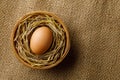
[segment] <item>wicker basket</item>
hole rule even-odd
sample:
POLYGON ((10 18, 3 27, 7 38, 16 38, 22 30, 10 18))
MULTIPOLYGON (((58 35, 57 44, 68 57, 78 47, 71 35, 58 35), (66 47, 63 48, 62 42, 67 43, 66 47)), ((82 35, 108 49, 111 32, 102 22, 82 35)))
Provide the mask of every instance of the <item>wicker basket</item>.
MULTIPOLYGON (((70 47, 69 33, 66 27, 62 21, 62 20, 52 13, 44 11, 34 11, 36 12, 32 12, 22 17, 16 24, 12 34, 12 45, 15 52, 14 52, 16 56, 21 62, 29 67, 37 69, 48 69, 53 67, 57 65, 61 62, 63 62, 61 61, 65 58, 69 51, 70 47), (32 16, 32 19, 33 17, 34 19, 33 15, 34 16, 37 15, 35 16, 40 15, 46 15, 51 17, 60 24, 61 24, 62 28, 64 29, 65 35, 65 45, 64 50, 62 54, 62 56, 61 56, 55 61, 53 61, 55 62, 49 65, 47 65, 47 62, 46 65, 42 65, 42 62, 41 65, 43 66, 34 66, 29 63, 30 62, 25 61, 25 59, 21 58, 19 51, 16 49, 17 45, 16 47, 17 42, 16 44, 17 39, 15 42, 15 37, 17 33, 16 34, 18 27, 19 25, 20 27, 20 23, 24 20, 25 20, 30 16, 32 16)), ((58 54, 57 52, 56 54, 58 54)), ((48 63, 49 64, 49 60, 48 63)), ((33 61, 32 63, 34 63, 33 61)))

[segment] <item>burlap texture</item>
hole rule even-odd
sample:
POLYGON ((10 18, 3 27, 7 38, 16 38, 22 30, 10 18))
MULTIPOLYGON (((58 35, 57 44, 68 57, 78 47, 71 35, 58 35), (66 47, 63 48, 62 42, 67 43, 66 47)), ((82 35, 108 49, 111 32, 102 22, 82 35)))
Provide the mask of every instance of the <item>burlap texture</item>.
POLYGON ((0 80, 120 80, 120 0, 0 0, 0 80), (58 66, 48 70, 37 70, 29 68, 19 62, 17 58, 13 55, 13 52, 11 48, 11 43, 10 39, 11 33, 17 20, 24 15, 32 11, 38 11, 40 10, 53 12, 61 18, 68 28, 70 33, 71 41, 71 49, 68 55, 61 64, 58 65, 58 66))

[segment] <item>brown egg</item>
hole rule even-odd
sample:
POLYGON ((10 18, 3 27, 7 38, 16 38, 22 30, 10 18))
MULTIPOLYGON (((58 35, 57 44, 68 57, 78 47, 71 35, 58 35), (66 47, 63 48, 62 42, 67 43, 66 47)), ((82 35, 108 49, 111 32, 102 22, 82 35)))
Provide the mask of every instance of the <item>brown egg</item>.
POLYGON ((44 27, 37 28, 33 33, 30 40, 30 47, 33 53, 38 55, 41 54, 45 53, 49 48, 51 46, 52 40, 53 34, 52 36, 52 32, 48 27, 42 26, 44 27))

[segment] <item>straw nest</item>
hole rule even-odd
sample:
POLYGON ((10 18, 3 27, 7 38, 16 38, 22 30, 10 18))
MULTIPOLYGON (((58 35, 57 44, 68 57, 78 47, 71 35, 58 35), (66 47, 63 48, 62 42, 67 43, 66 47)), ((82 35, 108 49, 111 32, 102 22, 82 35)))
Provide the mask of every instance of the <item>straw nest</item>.
POLYGON ((47 69, 55 66, 61 62, 64 59, 68 52, 70 48, 69 34, 67 29, 61 20, 55 15, 51 13, 42 11, 36 11, 38 12, 33 12, 29 14, 28 14, 23 17, 16 23, 12 36, 12 41, 13 47, 15 51, 15 55, 16 55, 18 59, 26 65, 33 68, 42 69, 47 69), (45 26, 51 29, 51 30, 53 34, 53 40, 50 48, 44 54, 40 55, 36 55, 33 53, 32 52, 30 48, 30 39, 32 34, 35 30, 37 28, 42 26, 45 26))

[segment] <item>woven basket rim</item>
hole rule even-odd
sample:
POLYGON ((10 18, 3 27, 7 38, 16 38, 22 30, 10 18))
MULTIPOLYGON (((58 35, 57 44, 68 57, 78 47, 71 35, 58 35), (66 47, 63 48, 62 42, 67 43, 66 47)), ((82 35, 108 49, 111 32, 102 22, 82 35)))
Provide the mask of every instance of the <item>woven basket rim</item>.
POLYGON ((68 53, 70 49, 70 40, 69 33, 67 28, 61 19, 54 14, 55 13, 44 11, 34 11, 29 13, 28 13, 19 19, 16 23, 13 30, 11 37, 12 48, 14 52, 14 54, 20 61, 21 62, 25 65, 32 68, 37 69, 48 69, 58 65, 60 63, 61 63, 68 53), (51 16, 57 20, 63 27, 66 33, 66 37, 67 41, 66 39, 66 45, 65 50, 63 54, 63 57, 60 57, 60 59, 58 59, 55 63, 48 66, 40 67, 34 67, 30 65, 21 59, 18 54, 15 48, 14 39, 14 35, 18 26, 20 22, 28 16, 30 15, 34 15, 32 14, 46 14, 51 16))

